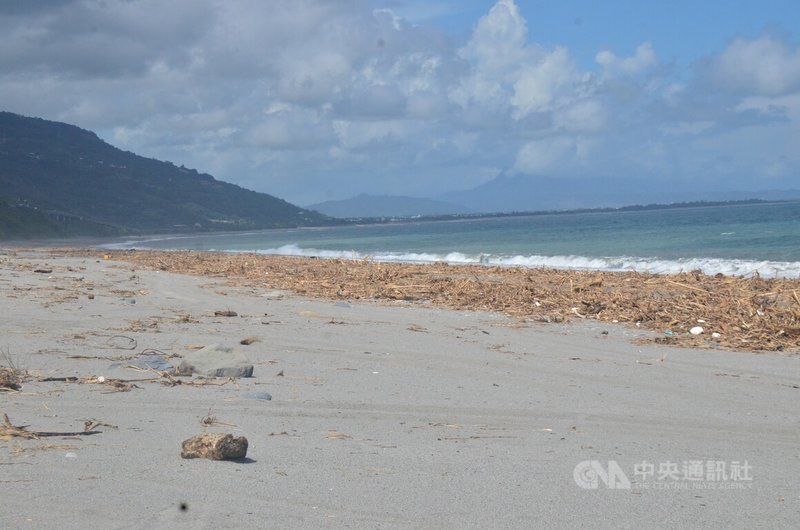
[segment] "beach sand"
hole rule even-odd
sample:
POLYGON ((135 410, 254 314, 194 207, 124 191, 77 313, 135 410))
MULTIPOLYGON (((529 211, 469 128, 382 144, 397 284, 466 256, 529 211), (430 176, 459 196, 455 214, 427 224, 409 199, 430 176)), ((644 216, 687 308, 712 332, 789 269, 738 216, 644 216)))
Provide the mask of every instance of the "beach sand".
POLYGON ((435 307, 401 299, 390 304, 367 300, 317 298, 217 276, 184 275, 97 256, 31 250, 0 254, 0 364, 12 364, 30 376, 19 391, 0 392, 0 413, 31 431, 67 432, 83 430, 88 420, 100 434, 0 440, 0 528, 407 528, 664 527, 744 528, 800 526, 800 356, 793 353, 692 349, 652 343, 660 332, 578 317, 566 323, 542 323, 494 312, 435 307), (237 348, 254 363, 254 378, 171 385, 166 377, 110 365, 116 360, 152 353, 186 355, 192 347, 216 343, 237 348), (181 459, 181 441, 203 432, 226 432, 249 438, 248 460, 237 462, 181 459), (578 485, 575 467, 587 460, 607 471, 615 462, 633 484, 611 489, 600 477, 595 490, 578 485), (140 380, 127 392, 87 377, 140 380), (640 464, 653 465, 653 476, 634 473, 640 464), (268 391, 270 402, 247 396, 268 391), (216 311, 236 311, 236 317, 215 316, 216 311), (239 344, 247 336, 259 339, 250 345, 239 344), (76 382, 41 379, 76 377, 76 382))

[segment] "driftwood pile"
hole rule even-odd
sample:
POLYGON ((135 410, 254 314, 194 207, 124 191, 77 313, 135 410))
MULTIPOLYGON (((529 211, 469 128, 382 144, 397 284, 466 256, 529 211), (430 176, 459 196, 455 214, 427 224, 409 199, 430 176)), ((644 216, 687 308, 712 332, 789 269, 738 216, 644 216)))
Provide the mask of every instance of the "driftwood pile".
POLYGON ((450 265, 443 263, 421 265, 380 263, 369 260, 336 260, 206 252, 111 251, 111 258, 158 270, 226 278, 236 283, 274 289, 289 290, 301 295, 334 299, 399 300, 458 309, 495 311, 528 320, 552 322, 578 318, 634 324, 666 334, 658 338, 657 342, 704 347, 720 347, 739 350, 800 352, 800 281, 754 277, 709 276, 698 272, 667 275, 474 266, 450 265), (703 327, 703 334, 691 335, 689 329, 703 327))
POLYGON ((5 391, 15 391, 21 389, 23 378, 18 370, 8 367, 0 367, 0 392, 5 391))

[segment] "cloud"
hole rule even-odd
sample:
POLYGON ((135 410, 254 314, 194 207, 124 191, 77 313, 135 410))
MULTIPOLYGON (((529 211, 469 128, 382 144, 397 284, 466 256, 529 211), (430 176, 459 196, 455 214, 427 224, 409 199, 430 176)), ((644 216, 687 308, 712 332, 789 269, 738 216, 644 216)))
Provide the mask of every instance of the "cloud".
POLYGON ((319 148, 329 146, 334 138, 334 132, 330 120, 325 114, 306 108, 287 107, 283 109, 269 111, 262 117, 255 120, 245 135, 246 142, 251 145, 272 148, 278 150, 302 150, 319 148))
POLYGON ((517 154, 513 168, 517 172, 532 175, 552 174, 553 172, 562 173, 560 166, 570 163, 577 153, 577 146, 574 139, 567 137, 555 137, 546 139, 529 142, 523 145, 517 154))
POLYGON ((776 96, 800 90, 800 47, 790 45, 769 35, 764 35, 758 38, 750 40, 739 37, 730 42, 723 52, 713 59, 710 68, 713 81, 722 89, 750 94, 776 96))
POLYGON ((652 46, 648 41, 638 46, 633 56, 623 58, 616 56, 613 52, 606 50, 597 53, 595 58, 596 62, 604 68, 605 72, 614 75, 637 75, 647 71, 658 64, 658 60, 652 46))
POLYGON ((49 2, 51 9, 33 9, 10 16, 0 16, 0 30, 4 36, 0 54, 0 71, 13 72, 20 76, 45 73, 83 79, 142 75, 153 64, 159 61, 175 65, 184 64, 190 60, 189 49, 202 38, 213 15, 210 5, 202 0, 192 4, 181 2, 162 3, 155 0, 140 0, 136 2, 113 0, 100 2, 76 1, 49 2), (155 13, 159 16, 144 16, 155 13))
POLYGON ((501 172, 558 175, 644 175, 653 179, 694 172, 703 178, 720 179, 737 167, 719 160, 735 160, 758 178, 766 157, 746 152, 746 144, 768 146, 772 178, 792 179, 800 133, 800 53, 797 46, 773 36, 732 40, 723 51, 684 73, 664 64, 649 41, 640 43, 629 56, 599 49, 593 64, 580 65, 567 43, 541 43, 514 0, 499 0, 462 36, 428 22, 446 14, 470 11, 455 1, 386 0, 175 0, 166 3, 155 0, 11 0, 0 3, 0 100, 6 110, 73 123, 92 130, 125 149, 211 172, 216 176, 304 204, 363 192, 429 195, 479 184, 501 172))
POLYGON ((469 41, 457 54, 471 65, 469 74, 461 79, 450 93, 450 98, 471 116, 479 116, 482 120, 489 114, 502 115, 517 121, 535 113, 549 112, 570 104, 581 97, 582 92, 591 92, 592 76, 578 72, 566 48, 562 47, 548 49, 536 44, 529 43, 527 24, 512 0, 501 0, 479 22, 469 41))

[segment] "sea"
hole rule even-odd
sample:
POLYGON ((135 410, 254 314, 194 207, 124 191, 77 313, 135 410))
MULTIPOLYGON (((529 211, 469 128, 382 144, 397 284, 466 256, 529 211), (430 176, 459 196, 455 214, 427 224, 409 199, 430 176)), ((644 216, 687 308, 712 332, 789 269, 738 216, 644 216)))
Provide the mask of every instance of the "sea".
POLYGON ((699 270, 707 274, 793 278, 800 278, 800 201, 744 204, 660 209, 565 212, 489 218, 478 218, 442 221, 412 221, 377 224, 225 233, 176 235, 141 238, 105 244, 108 249, 157 249, 247 252, 278 255, 420 263, 441 262, 495 266, 613 271, 634 271, 665 274, 699 270))

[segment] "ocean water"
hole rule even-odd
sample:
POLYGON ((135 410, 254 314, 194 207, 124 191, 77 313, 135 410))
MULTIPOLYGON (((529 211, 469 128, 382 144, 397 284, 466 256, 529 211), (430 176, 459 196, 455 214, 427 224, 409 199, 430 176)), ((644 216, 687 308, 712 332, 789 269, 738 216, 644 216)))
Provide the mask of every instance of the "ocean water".
POLYGON ((490 265, 621 271, 631 270, 661 273, 701 270, 708 274, 800 278, 800 202, 787 202, 657 210, 545 214, 531 216, 433 222, 415 222, 354 226, 260 231, 256 232, 155 237, 107 244, 107 248, 174 249, 211 250, 239 252, 249 251, 267 254, 369 259, 383 261, 473 263, 490 265))

